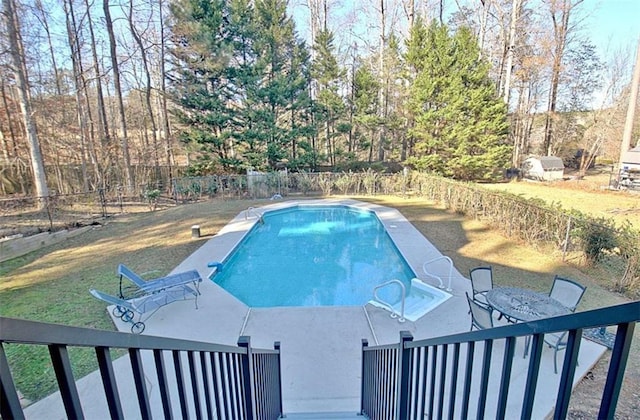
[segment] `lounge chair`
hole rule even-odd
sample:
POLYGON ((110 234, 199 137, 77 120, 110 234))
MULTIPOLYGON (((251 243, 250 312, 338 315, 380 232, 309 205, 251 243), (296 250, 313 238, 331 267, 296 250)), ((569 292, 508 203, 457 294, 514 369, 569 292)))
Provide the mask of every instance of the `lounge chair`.
MULTIPOLYGON (((178 300, 184 299, 184 291, 179 289, 166 289, 162 291, 142 295, 129 299, 125 299, 110 295, 92 288, 89 292, 96 298, 115 306, 112 313, 124 321, 132 324, 131 329, 132 333, 140 334, 144 331, 145 327, 144 321, 148 319, 161 307, 178 300)), ((190 289, 194 295, 196 292, 190 289)))
POLYGON ((195 304, 197 309, 197 299, 200 294, 199 289, 199 284, 202 280, 197 270, 192 270, 178 273, 150 280, 145 280, 123 264, 119 264, 117 272, 120 277, 119 290, 119 297, 122 299, 128 299, 124 292, 123 283, 123 279, 126 279, 135 285, 136 289, 129 298, 134 298, 144 294, 157 293, 168 290, 179 291, 183 291, 183 299, 185 299, 190 295, 195 296, 195 304))

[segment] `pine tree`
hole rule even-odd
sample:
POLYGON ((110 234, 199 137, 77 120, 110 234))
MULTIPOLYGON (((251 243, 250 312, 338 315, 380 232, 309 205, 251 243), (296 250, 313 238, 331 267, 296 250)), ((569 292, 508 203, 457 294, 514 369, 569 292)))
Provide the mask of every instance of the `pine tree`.
POLYGON ((461 28, 451 37, 446 26, 432 22, 424 34, 418 27, 411 33, 419 35, 421 39, 411 40, 412 65, 416 72, 415 79, 411 87, 409 106, 415 119, 415 126, 410 132, 417 140, 414 153, 406 162, 419 169, 433 171, 444 175, 466 180, 491 179, 499 175, 508 164, 511 151, 506 139, 507 129, 507 108, 499 98, 489 77, 489 64, 480 57, 476 40, 468 28, 461 28))
POLYGON ((318 33, 313 47, 316 53, 316 57, 312 67, 312 76, 317 82, 318 89, 317 104, 319 105, 317 122, 324 125, 325 154, 332 165, 335 165, 336 146, 334 141, 336 136, 336 131, 335 127, 336 123, 345 110, 345 105, 338 93, 339 84, 342 73, 335 56, 334 38, 332 33, 327 30, 321 30, 318 33))
POLYGON ((233 47, 226 27, 224 1, 220 0, 182 0, 171 4, 173 48, 169 51, 173 59, 174 72, 170 74, 172 96, 178 108, 175 112, 179 125, 178 137, 182 142, 200 145, 203 153, 199 165, 201 172, 214 172, 221 163, 227 170, 233 166, 228 142, 233 123, 233 112, 229 101, 233 97, 234 75, 230 70, 229 63, 233 56, 233 47))
POLYGON ((356 128, 355 133, 356 141, 359 149, 368 150, 368 161, 372 162, 373 158, 374 132, 378 125, 379 119, 377 115, 377 100, 379 88, 379 84, 373 72, 366 65, 362 65, 355 70, 354 79, 354 109, 355 107, 354 119, 356 128))

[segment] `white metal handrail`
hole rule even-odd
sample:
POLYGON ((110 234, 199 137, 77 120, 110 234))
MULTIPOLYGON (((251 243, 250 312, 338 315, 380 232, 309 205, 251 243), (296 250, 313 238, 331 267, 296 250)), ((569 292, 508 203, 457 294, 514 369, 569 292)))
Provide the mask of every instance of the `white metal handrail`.
POLYGON ((387 307, 391 313, 391 317, 394 318, 398 317, 398 322, 405 322, 404 311, 405 313, 405 307, 406 289, 404 284, 400 280, 394 279, 374 287, 374 299, 378 302, 387 307), (401 307, 401 311, 399 315, 391 304, 380 298, 377 294, 378 290, 382 288, 392 284, 398 284, 401 288, 402 294, 401 307))
POLYGON ((255 208, 254 207, 250 207, 245 210, 245 220, 248 220, 250 216, 253 216, 261 220, 262 220, 263 215, 255 208))
POLYGON ((437 279, 439 282, 439 288, 444 289, 444 283, 441 277, 434 274, 428 273, 427 266, 432 263, 443 259, 449 261, 449 272, 448 285, 446 289, 448 291, 452 291, 451 284, 453 268, 453 263, 451 259, 447 256, 441 256, 428 261, 423 264, 423 271, 425 275, 437 279))

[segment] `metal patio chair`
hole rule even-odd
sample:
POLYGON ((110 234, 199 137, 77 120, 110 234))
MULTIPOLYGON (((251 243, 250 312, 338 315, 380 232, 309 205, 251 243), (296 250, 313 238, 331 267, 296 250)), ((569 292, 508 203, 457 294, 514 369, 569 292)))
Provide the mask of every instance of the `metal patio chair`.
POLYGON ((587 288, 572 280, 556 275, 554 279, 552 287, 549 293, 550 297, 556 300, 573 312, 574 312, 584 293, 587 288))
POLYGON ((494 324, 493 323, 492 310, 479 303, 466 294, 467 299, 471 315, 471 331, 475 327, 478 329, 482 329, 493 328, 494 324))
POLYGON ((96 298, 114 306, 112 313, 124 321, 132 324, 131 329, 132 333, 139 334, 143 332, 145 328, 145 321, 151 317, 158 309, 174 301, 182 299, 182 292, 178 290, 172 290, 170 289, 159 292, 141 295, 137 297, 129 299, 124 299, 110 295, 92 288, 89 292, 96 298))
POLYGON ((490 308, 490 306, 486 299, 486 293, 493 289, 493 281, 492 266, 483 266, 471 269, 469 272, 473 292, 472 299, 477 303, 486 308, 490 308))
POLYGON ((197 270, 191 270, 149 280, 145 280, 123 264, 118 264, 117 274, 120 276, 119 287, 119 296, 121 299, 134 298, 142 295, 161 292, 172 289, 174 291, 181 291, 183 294, 182 298, 185 299, 193 295, 195 298, 196 309, 198 304, 197 299, 200 294, 199 289, 199 284, 202 280, 197 270), (126 279, 135 285, 135 289, 128 297, 123 286, 123 279, 126 279))

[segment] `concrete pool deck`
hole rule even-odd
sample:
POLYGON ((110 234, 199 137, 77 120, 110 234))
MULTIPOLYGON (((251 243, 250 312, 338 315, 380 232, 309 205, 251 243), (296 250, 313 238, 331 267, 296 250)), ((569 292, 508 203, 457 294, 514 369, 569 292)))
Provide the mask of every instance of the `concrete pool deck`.
MULTIPOLYGON (((200 287, 201 295, 196 310, 192 301, 180 301, 162 308, 146 322, 145 335, 159 336, 235 345, 240 335, 250 335, 252 348, 272 348, 275 341, 281 342, 283 403, 284 413, 315 412, 358 412, 360 406, 361 340, 367 338, 369 345, 398 343, 401 330, 409 330, 416 340, 468 331, 471 323, 465 293, 471 292, 470 282, 454 268, 451 277, 452 297, 416 321, 400 323, 389 317, 389 312, 369 304, 361 307, 250 308, 208 279, 211 269, 206 265, 213 261, 223 261, 256 221, 255 211, 243 212, 174 269, 174 273, 197 268, 204 280, 200 287)), ((395 209, 344 199, 330 200, 280 201, 255 210, 260 212, 299 204, 322 204, 353 205, 375 211, 399 249, 416 274, 428 284, 438 286, 437 280, 423 276, 422 264, 443 255, 395 209)), ((544 347, 533 418, 544 418, 553 408, 560 375, 553 374, 553 351, 544 347)), ((108 413, 97 371, 78 381, 87 418, 102 418, 108 413)), ((116 376, 123 379, 118 384, 123 400, 123 409, 128 418, 139 418, 133 384, 130 378, 128 356, 115 361, 116 376)), ((523 392, 528 359, 515 356, 510 391, 508 414, 515 414, 523 392)), ((28 418, 66 418, 57 393, 25 409, 28 418)), ((580 380, 605 351, 604 347, 583 338, 574 383, 580 380)), ((155 375, 147 372, 148 386, 159 414, 161 410, 155 375)), ((449 267, 440 260, 429 268, 435 274, 449 282, 449 267)), ((501 358, 501 343, 495 343, 493 358, 499 365, 501 358)), ((130 325, 114 318, 114 323, 120 331, 129 332, 130 325)), ((143 358, 152 373, 154 359, 148 354, 143 358)), ((487 416, 491 416, 496 402, 487 401, 487 416)), ((522 355, 524 340, 520 339, 515 354, 522 355)))

